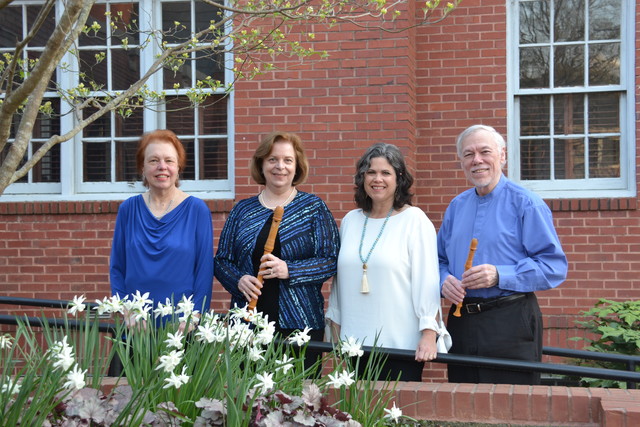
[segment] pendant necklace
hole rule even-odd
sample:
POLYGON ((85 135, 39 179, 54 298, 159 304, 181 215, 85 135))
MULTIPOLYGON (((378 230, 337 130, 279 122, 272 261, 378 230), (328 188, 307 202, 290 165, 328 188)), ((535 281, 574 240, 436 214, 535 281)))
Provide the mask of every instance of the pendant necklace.
POLYGON ((362 250, 367 224, 369 217, 366 213, 365 216, 365 220, 362 232, 359 248, 359 256, 362 263, 363 273, 361 285, 361 293, 369 293, 369 289, 367 277, 367 263, 375 247, 378 242, 391 215, 394 209, 393 205, 387 215, 384 222, 365 259, 362 255, 362 250))

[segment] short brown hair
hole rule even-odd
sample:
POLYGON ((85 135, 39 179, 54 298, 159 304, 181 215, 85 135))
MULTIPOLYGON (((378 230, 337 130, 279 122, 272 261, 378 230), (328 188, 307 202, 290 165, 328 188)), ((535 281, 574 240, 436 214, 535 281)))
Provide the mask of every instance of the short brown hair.
POLYGON ((282 132, 274 132, 264 137, 257 148, 252 157, 250 167, 251 175, 255 182, 260 185, 265 185, 266 181, 262 171, 263 161, 271 152, 275 143, 280 142, 288 142, 292 144, 296 157, 296 169, 292 185, 296 185, 304 183, 308 175, 309 164, 300 137, 294 133, 282 132))
MULTIPOLYGON (((165 142, 171 144, 176 150, 178 157, 179 174, 183 172, 187 164, 186 152, 183 145, 174 132, 166 129, 161 129, 148 132, 143 134, 139 142, 136 154, 136 167, 141 174, 144 166, 145 149, 152 143, 159 142, 165 142)), ((148 183, 143 175, 143 185, 148 188, 148 183)), ((176 186, 180 186, 179 177, 176 181, 176 186)))

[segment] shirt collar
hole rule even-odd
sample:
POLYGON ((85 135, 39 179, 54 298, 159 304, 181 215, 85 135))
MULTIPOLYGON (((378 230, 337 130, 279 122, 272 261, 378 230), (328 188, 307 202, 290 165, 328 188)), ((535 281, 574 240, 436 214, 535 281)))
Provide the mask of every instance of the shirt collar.
POLYGON ((498 183, 494 189, 488 194, 484 196, 480 196, 474 188, 474 193, 477 199, 482 202, 488 202, 494 198, 498 197, 503 190, 506 184, 507 180, 504 174, 502 173, 498 183))

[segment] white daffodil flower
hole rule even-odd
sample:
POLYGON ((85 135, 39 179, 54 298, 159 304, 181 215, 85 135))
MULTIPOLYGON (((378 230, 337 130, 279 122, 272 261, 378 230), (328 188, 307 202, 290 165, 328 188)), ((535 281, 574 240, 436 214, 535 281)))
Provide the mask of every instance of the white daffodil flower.
MULTIPOLYGON (((251 318, 250 321, 258 328, 263 328, 270 323, 268 319, 269 319, 268 315, 265 315, 261 312, 255 312, 251 318)), ((276 322, 271 322, 274 323, 276 322)))
POLYGON ((20 381, 15 381, 10 378, 6 378, 5 382, 2 385, 0 389, 0 393, 6 393, 8 392, 12 394, 18 394, 22 385, 18 382, 20 381))
POLYGON ((348 337, 347 341, 341 341, 341 353, 349 356, 350 357, 361 357, 364 353, 360 345, 354 337, 348 337))
POLYGON ((203 325, 199 325, 196 332, 195 336, 198 341, 204 341, 211 344, 217 341, 215 339, 216 335, 216 329, 213 325, 209 324, 205 324, 203 325))
POLYGON ((348 372, 347 370, 343 370, 341 373, 334 375, 329 374, 329 378, 330 380, 328 384, 336 388, 340 388, 342 386, 348 387, 356 381, 352 378, 354 377, 354 372, 348 372))
POLYGON ((385 408, 384 411, 388 414, 384 416, 386 417, 384 418, 388 418, 394 422, 397 423, 402 416, 402 410, 396 407, 396 405, 394 401, 392 408, 390 409, 385 408))
POLYGON ((249 349, 248 356, 251 361, 265 360, 263 359, 265 358, 261 355, 264 353, 264 350, 259 348, 260 347, 253 346, 249 349))
POLYGON ((67 370, 75 363, 74 358, 73 348, 67 344, 67 336, 64 336, 62 340, 57 342, 52 346, 50 350, 51 356, 54 359, 53 364, 53 368, 57 370, 58 369, 65 371, 67 370))
POLYGON ((183 296, 182 300, 177 304, 177 308, 175 312, 178 314, 183 314, 183 317, 188 317, 193 313, 195 305, 194 304, 192 300, 193 296, 192 295, 188 297, 184 296, 183 296))
POLYGON ((151 307, 150 305, 146 305, 142 307, 140 307, 136 310, 132 311, 134 319, 134 322, 137 323, 141 321, 141 320, 146 321, 148 321, 150 317, 150 313, 151 307))
POLYGON ((256 334, 254 338, 254 343, 257 345, 266 345, 270 344, 273 340, 275 335, 275 322, 269 322, 261 328, 256 334))
POLYGON ((309 331, 312 330, 308 327, 304 327, 306 328, 302 331, 296 331, 293 335, 288 338, 289 343, 295 344, 299 346, 303 346, 306 343, 310 341, 309 331))
POLYGON ((258 382, 256 386, 262 393, 266 393, 273 388, 275 384, 273 380, 273 373, 266 373, 264 374, 256 374, 256 378, 258 382))
POLYGON ((84 311, 86 307, 84 303, 85 299, 86 299, 84 295, 80 295, 82 296, 74 296, 73 300, 69 305, 68 314, 72 315, 76 315, 84 311))
POLYGON ((8 349, 12 347, 13 339, 13 337, 7 334, 5 334, 0 336, 0 349, 8 349))
POLYGON ((141 295, 139 290, 136 290, 136 292, 133 296, 133 303, 141 307, 147 305, 152 305, 153 301, 149 298, 150 293, 149 292, 145 292, 145 293, 141 295))
POLYGON ((124 306, 120 296, 116 294, 109 298, 105 297, 102 301, 96 299, 96 302, 98 305, 96 309, 98 312, 98 314, 109 313, 124 313, 124 306))
POLYGON ((82 371, 76 363, 72 371, 68 372, 66 376, 67 380, 63 386, 64 388, 79 390, 85 387, 86 384, 85 379, 85 375, 87 370, 82 371))
POLYGON ((253 332, 250 328, 250 325, 240 321, 236 321, 231 324, 229 328, 229 340, 232 346, 240 348, 246 347, 250 342, 250 341, 253 336, 253 332))
POLYGON ((153 310, 155 318, 167 316, 173 314, 173 307, 170 300, 167 297, 165 304, 160 303, 160 301, 157 305, 157 308, 153 310))
POLYGON ((284 353, 281 360, 277 360, 276 363, 278 366, 275 371, 283 371, 284 374, 287 374, 288 371, 294 367, 294 366, 291 362, 295 361, 294 360, 294 359, 289 357, 285 354, 284 353))
POLYGON ((157 370, 162 369, 166 372, 172 372, 178 366, 182 359, 184 354, 184 350, 172 350, 168 355, 164 355, 160 356, 160 363, 155 369, 157 370))
POLYGON ((185 384, 189 381, 190 377, 185 374, 186 366, 183 366, 181 374, 177 375, 172 371, 170 377, 164 380, 167 384, 163 385, 163 389, 166 389, 170 387, 174 387, 178 389, 184 384, 185 384))
POLYGON ((240 320, 247 319, 254 316, 254 312, 249 310, 248 309, 248 304, 241 308, 236 305, 230 310, 230 320, 240 320))
POLYGON ((180 331, 178 331, 174 334, 170 333, 168 333, 168 338, 164 341, 167 345, 167 346, 171 348, 172 347, 178 349, 182 349, 184 344, 183 343, 184 334, 180 331))

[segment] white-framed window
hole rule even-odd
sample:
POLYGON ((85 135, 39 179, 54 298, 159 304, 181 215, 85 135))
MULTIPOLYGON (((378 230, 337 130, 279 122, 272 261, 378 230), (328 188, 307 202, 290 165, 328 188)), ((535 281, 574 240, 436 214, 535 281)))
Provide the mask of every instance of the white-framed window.
MULTIPOLYGON (((189 162, 181 177, 181 189, 199 197, 212 199, 233 197, 233 96, 224 94, 224 86, 194 108, 187 98, 187 91, 208 75, 225 83, 232 81, 230 55, 210 50, 192 53, 183 65, 173 69, 165 68, 147 80, 148 90, 167 93, 166 99, 160 104, 147 103, 144 109, 133 109, 127 118, 112 111, 91 124, 69 141, 55 147, 21 180, 9 186, 1 198, 6 201, 31 200, 119 200, 144 190, 135 166, 135 151, 141 134, 150 130, 165 128, 173 130, 184 144, 189 162)), ((56 83, 67 90, 95 80, 99 87, 90 87, 92 94, 98 95, 102 92, 115 93, 126 88, 144 74, 159 52, 157 42, 147 38, 150 31, 164 30, 163 41, 170 46, 190 38, 192 34, 221 19, 218 9, 198 0, 108 0, 96 2, 86 25, 92 30, 80 36, 75 47, 78 55, 65 55, 44 100, 51 101, 54 115, 40 114, 29 149, 32 153, 45 140, 53 135, 67 132, 76 125, 78 118, 69 112, 70 106, 54 91, 56 83)), ((4 8, 0 17, 0 52, 12 51, 16 41, 25 37, 43 4, 39 1, 21 1, 4 8)), ((34 59, 40 55, 55 22, 61 15, 61 2, 48 16, 42 30, 26 46, 24 57, 34 59)), ((82 116, 87 117, 96 109, 86 108, 82 116)))
POLYGON ((636 193, 635 182, 635 30, 635 1, 617 0, 508 0, 508 171, 511 178, 546 198, 617 197, 634 197, 636 193))

